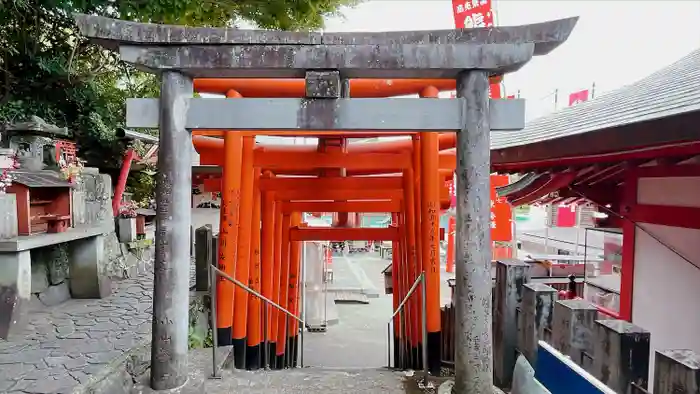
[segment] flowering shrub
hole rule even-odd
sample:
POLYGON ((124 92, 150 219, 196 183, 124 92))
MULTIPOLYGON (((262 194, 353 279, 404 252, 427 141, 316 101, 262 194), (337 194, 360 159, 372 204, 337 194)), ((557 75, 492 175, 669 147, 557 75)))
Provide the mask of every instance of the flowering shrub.
POLYGON ((137 215, 136 211, 138 207, 136 203, 129 201, 131 202, 125 202, 120 205, 118 212, 118 216, 121 218, 133 218, 137 217, 137 215))
POLYGON ((11 157, 13 161, 10 167, 2 170, 0 174, 0 194, 6 193, 6 189, 11 185, 15 178, 13 174, 9 171, 19 168, 19 162, 16 155, 14 155, 11 157))
POLYGON ((73 182, 77 182, 82 172, 84 166, 84 162, 81 160, 76 158, 72 163, 66 163, 62 157, 59 162, 60 171, 64 179, 73 182))

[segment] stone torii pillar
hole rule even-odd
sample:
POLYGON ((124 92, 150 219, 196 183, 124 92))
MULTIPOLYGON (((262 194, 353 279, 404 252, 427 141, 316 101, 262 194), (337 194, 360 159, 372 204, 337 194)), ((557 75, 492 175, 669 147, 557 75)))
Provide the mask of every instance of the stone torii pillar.
MULTIPOLYGON (((128 99, 127 104, 127 127, 160 128, 160 147, 153 332, 151 384, 156 390, 180 387, 187 379, 187 300, 189 264, 188 241, 190 222, 189 198, 190 188, 190 129, 243 130, 336 130, 351 135, 354 131, 383 130, 414 132, 457 132, 457 184, 456 323, 455 338, 457 345, 454 394, 482 394, 492 391, 492 368, 489 187, 490 155, 490 131, 517 131, 524 127, 524 100, 489 100, 488 77, 518 70, 534 56, 547 54, 567 39, 578 18, 522 26, 473 29, 376 33, 302 33, 203 28, 132 23, 95 16, 77 15, 75 19, 82 34, 108 49, 118 51, 122 60, 163 76, 162 99, 128 99), (328 99, 257 99, 219 100, 191 98, 191 78, 305 78, 310 71, 334 71, 335 79, 326 81, 328 99), (456 78, 459 98, 451 100, 399 99, 359 99, 342 97, 336 91, 348 78, 456 78)), ((316 90, 319 80, 307 79, 307 92, 316 90)), ((440 308, 439 303, 425 308, 440 308)))

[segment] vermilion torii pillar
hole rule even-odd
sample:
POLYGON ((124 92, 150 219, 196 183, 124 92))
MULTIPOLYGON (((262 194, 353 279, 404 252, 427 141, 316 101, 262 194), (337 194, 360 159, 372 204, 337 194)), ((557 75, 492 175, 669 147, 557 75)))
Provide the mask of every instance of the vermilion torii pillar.
MULTIPOLYGON (((180 386, 187 380, 187 333, 189 254, 187 250, 190 224, 190 131, 200 129, 253 131, 263 134, 270 130, 304 131, 329 130, 344 132, 347 137, 358 131, 457 132, 457 184, 456 323, 455 394, 482 394, 492 391, 491 299, 489 221, 490 132, 516 132, 524 127, 524 101, 488 99, 488 77, 516 71, 536 55, 545 55, 567 39, 578 18, 522 26, 475 29, 373 33, 302 33, 203 28, 132 23, 95 16, 77 15, 75 19, 82 34, 108 49, 118 51, 122 60, 162 76, 162 99, 130 99, 127 103, 127 127, 160 128, 160 147, 153 333, 152 388, 167 389, 180 386), (192 78, 303 78, 315 71, 323 71, 324 79, 306 78, 306 99, 281 98, 220 100, 192 98, 192 78), (458 99, 362 99, 341 97, 341 85, 349 78, 380 78, 457 79, 458 99)), ((439 307, 439 297, 427 296, 426 315, 434 316, 439 307)), ((429 260, 420 267, 430 268, 430 251, 417 251, 429 260)), ((286 332, 277 333, 278 341, 285 342, 286 332)), ((439 321, 431 330, 439 337, 439 321)), ((421 236, 423 231, 416 224, 415 231, 421 236)), ((434 201, 434 192, 426 197, 434 201)), ((424 231, 434 232, 432 225, 424 231)))

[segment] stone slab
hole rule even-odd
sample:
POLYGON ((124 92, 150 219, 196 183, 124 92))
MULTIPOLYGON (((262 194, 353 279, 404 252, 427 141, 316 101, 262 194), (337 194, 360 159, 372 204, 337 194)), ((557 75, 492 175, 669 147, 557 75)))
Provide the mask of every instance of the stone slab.
POLYGON ((0 252, 14 252, 28 250, 57 244, 92 237, 111 232, 110 228, 100 227, 86 227, 84 228, 71 228, 64 232, 51 234, 47 233, 27 236, 21 236, 4 240, 0 240, 0 252))
POLYGON ((419 44, 435 43, 440 44, 469 43, 513 43, 532 42, 535 46, 535 54, 543 55, 548 53, 566 40, 578 21, 578 17, 569 18, 521 26, 509 26, 478 29, 457 29, 379 32, 301 32, 258 30, 244 30, 232 28, 190 27, 139 23, 85 14, 74 14, 74 18, 81 34, 97 41, 102 45, 113 50, 118 44, 174 45, 203 44, 210 45, 233 44, 254 44, 271 45, 286 44, 315 45, 324 44, 329 45, 394 44, 398 43, 419 44))
MULTIPOLYGON (((188 129, 283 130, 329 130, 365 132, 371 130, 459 131, 463 125, 462 112, 463 99, 452 99, 430 100, 414 98, 363 98, 328 100, 250 98, 243 100, 232 100, 205 98, 194 98, 189 101, 187 124, 188 129), (260 115, 266 113, 275 113, 274 117, 260 115)), ((525 99, 490 99, 490 125, 492 131, 510 131, 523 129, 525 125, 525 99)), ((148 98, 127 98, 127 127, 148 128, 159 128, 158 99, 148 98)))

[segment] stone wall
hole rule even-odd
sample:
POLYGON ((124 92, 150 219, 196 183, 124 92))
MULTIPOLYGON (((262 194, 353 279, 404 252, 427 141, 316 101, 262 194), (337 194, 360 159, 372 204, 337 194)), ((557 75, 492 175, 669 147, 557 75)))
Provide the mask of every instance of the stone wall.
POLYGON ((112 183, 109 175, 99 173, 97 169, 86 168, 81 176, 73 195, 73 218, 75 227, 86 226, 102 226, 105 230, 104 245, 105 259, 105 270, 110 277, 117 279, 136 276, 136 275, 146 273, 152 262, 152 249, 149 242, 138 242, 131 244, 119 244, 115 231, 114 213, 112 207, 112 183))
POLYGON ((602 314, 594 304, 582 299, 572 299, 558 300, 558 290, 541 283, 530 283, 530 265, 518 260, 498 261, 494 313, 494 379, 503 388, 511 386, 517 354, 521 354, 533 365, 537 365, 539 342, 543 341, 614 391, 618 393, 641 393, 653 387, 654 394, 690 393, 700 392, 700 386, 696 379, 700 372, 700 355, 690 350, 664 350, 652 355, 650 350, 650 332, 631 323, 602 314), (649 383, 650 356, 655 357, 655 368, 654 381, 649 383))

